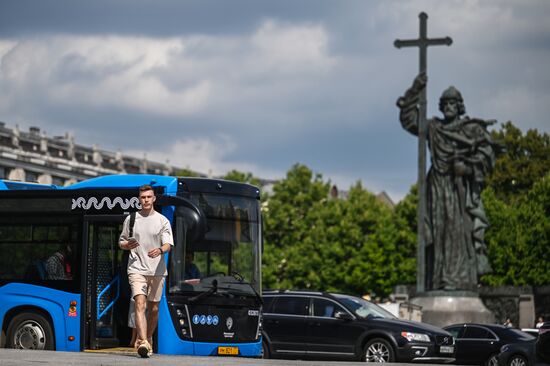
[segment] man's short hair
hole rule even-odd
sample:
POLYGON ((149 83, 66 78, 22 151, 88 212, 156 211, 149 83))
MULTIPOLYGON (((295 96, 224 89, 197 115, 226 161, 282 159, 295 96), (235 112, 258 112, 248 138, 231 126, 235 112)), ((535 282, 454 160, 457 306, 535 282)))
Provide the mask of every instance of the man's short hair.
POLYGON ((154 193, 154 191, 151 185, 146 184, 139 187, 139 193, 146 191, 152 190, 154 193))

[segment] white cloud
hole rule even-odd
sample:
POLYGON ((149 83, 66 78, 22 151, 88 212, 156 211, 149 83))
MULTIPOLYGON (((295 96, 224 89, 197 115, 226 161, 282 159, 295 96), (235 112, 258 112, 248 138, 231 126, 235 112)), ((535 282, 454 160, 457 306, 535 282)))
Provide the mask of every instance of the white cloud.
POLYGON ((320 26, 311 24, 301 25, 285 25, 269 20, 264 23, 261 27, 251 38, 251 43, 257 50, 259 59, 257 64, 264 70, 273 70, 279 73, 308 73, 314 70, 319 71, 327 70, 333 64, 333 60, 327 57, 328 35, 324 29, 320 26))
POLYGON ((165 40, 127 37, 112 37, 52 36, 20 41, 2 60, 3 69, 2 80, 6 86, 3 90, 3 98, 17 100, 35 95, 53 105, 81 105, 110 107, 115 106, 148 111, 157 108, 168 113, 185 113, 199 108, 208 93, 208 82, 204 81, 178 93, 170 92, 157 80, 147 75, 149 71, 166 65, 173 53, 181 48, 179 41, 174 39, 165 40))
MULTIPOLYGON (((311 80, 313 74, 322 73, 333 63, 326 53, 327 33, 319 25, 283 25, 267 20, 253 33, 237 38, 218 36, 192 36, 165 39, 127 36, 47 36, 0 44, 0 54, 3 66, 2 81, 7 87, 3 88, 2 98, 9 100, 36 95, 54 105, 78 105, 105 108, 127 108, 159 115, 184 116, 215 113, 228 108, 249 107, 251 102, 265 102, 275 95, 285 95, 281 87, 288 89, 289 85, 282 86, 282 78, 311 80)), ((305 88, 297 82, 289 88, 305 88)))
POLYGON ((1 59, 16 46, 17 42, 8 40, 0 40, 0 59, 1 59))
POLYGON ((237 149, 237 145, 230 136, 225 136, 216 140, 208 138, 190 139, 181 139, 172 144, 166 149, 162 151, 158 150, 145 151, 143 150, 130 150, 124 151, 124 154, 135 156, 145 156, 149 161, 164 162, 168 161, 170 165, 184 168, 214 176, 221 176, 234 169, 243 172, 250 172, 259 177, 269 179, 280 178, 284 176, 284 172, 277 171, 245 162, 231 160, 228 156, 237 149))

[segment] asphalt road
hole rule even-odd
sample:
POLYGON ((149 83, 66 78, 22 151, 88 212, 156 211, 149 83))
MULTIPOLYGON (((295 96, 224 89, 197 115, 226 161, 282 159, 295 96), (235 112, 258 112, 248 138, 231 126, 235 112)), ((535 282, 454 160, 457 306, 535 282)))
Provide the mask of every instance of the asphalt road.
MULTIPOLYGON (((330 362, 318 361, 283 360, 267 359, 257 359, 226 357, 171 356, 163 355, 153 355, 151 358, 143 359, 133 354, 116 354, 81 352, 39 351, 18 350, 10 349, 0 349, 0 366, 39 366, 44 365, 67 366, 98 366, 102 365, 127 366, 195 365, 199 366, 234 365, 264 365, 268 366, 277 365, 304 365, 327 366, 331 365, 336 366, 358 365, 358 362, 346 362, 334 361, 330 362)), ((411 364, 399 363, 394 365, 406 366, 411 364)), ((418 366, 421 364, 413 364, 418 366)))

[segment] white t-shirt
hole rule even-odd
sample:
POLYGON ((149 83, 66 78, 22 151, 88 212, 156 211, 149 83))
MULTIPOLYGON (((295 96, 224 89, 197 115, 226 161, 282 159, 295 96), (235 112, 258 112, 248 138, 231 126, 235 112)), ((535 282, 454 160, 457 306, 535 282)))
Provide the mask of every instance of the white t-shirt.
MULTIPOLYGON (((163 254, 155 258, 149 257, 147 253, 154 248, 158 248, 164 244, 174 245, 172 231, 170 223, 166 217, 159 213, 153 210, 148 216, 143 216, 137 211, 134 225, 133 236, 140 245, 130 251, 128 266, 128 273, 138 273, 143 275, 156 276, 167 276, 167 270, 163 254)), ((130 215, 126 217, 123 225, 123 229, 119 241, 119 245, 128 239, 130 215)))

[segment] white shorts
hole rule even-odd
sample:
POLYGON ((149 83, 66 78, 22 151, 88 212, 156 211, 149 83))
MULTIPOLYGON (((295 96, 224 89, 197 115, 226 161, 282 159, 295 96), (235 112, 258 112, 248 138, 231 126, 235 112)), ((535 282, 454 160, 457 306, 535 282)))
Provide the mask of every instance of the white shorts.
POLYGON ((144 295, 147 297, 147 301, 154 302, 158 302, 161 300, 165 278, 164 276, 148 276, 135 273, 129 273, 128 276, 129 282, 132 292, 132 300, 137 295, 144 295))

